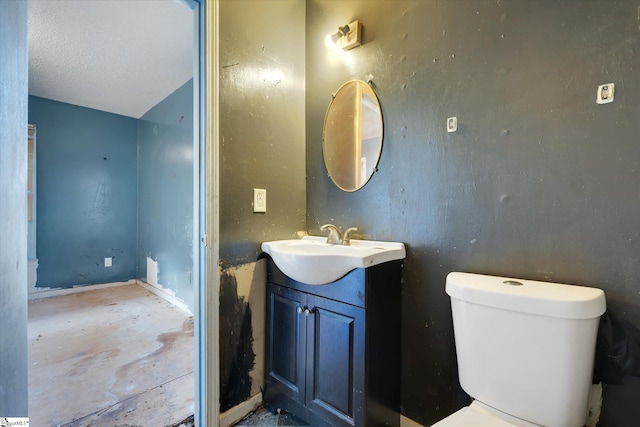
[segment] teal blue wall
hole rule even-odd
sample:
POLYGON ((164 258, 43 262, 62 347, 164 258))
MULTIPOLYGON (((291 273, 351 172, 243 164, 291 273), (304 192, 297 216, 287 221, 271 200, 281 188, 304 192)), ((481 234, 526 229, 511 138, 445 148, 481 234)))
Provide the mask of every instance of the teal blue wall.
POLYGON ((193 84, 190 80, 150 110, 140 120, 36 97, 29 97, 29 121, 38 127, 37 207, 38 211, 36 255, 39 259, 37 287, 70 287, 75 285, 98 284, 139 278, 147 281, 146 258, 150 257, 158 263, 158 284, 171 290, 189 306, 193 307, 194 290, 192 282, 193 194, 193 84), (104 267, 104 257, 113 257, 113 267, 104 267))
POLYGON ((37 287, 70 287, 76 285, 115 282, 135 278, 136 266, 135 250, 136 238, 136 161, 138 120, 131 118, 36 97, 29 97, 29 122, 36 124, 38 130, 37 211, 37 257, 39 261, 37 287), (113 257, 113 267, 104 267, 104 257, 113 257))
POLYGON ((193 309, 194 288, 192 283, 193 199, 193 81, 190 80, 150 110, 139 121, 138 160, 138 241, 137 256, 138 278, 145 280, 147 275, 146 264, 148 256, 158 263, 158 284, 175 292, 177 296, 193 309))
POLYGON ((28 416, 27 313, 27 271, 26 267, 27 247, 27 207, 26 198, 27 178, 27 152, 26 148, 28 64, 27 57, 27 2, 0 0, 0 197, 0 417, 24 417, 28 416))

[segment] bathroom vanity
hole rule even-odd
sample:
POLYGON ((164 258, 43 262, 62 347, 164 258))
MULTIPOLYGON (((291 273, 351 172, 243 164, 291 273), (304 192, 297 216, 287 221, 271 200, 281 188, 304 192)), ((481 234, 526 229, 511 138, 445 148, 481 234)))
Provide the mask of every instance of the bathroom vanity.
POLYGON ((266 341, 264 405, 271 410, 282 409, 294 414, 313 426, 344 426, 399 425, 400 386, 401 260, 395 260, 363 268, 356 268, 338 280, 327 284, 313 285, 299 282, 285 275, 267 255, 266 341))
MULTIPOLYGON (((401 297, 401 261, 406 255, 404 243, 351 239, 356 227, 348 228, 342 236, 339 226, 324 224, 320 231, 329 231, 329 237, 305 236, 300 239, 263 242, 261 246, 267 260, 265 371, 264 405, 273 411, 283 409, 296 415, 312 426, 399 426, 400 397, 401 297)), ((329 178, 343 191, 354 192, 366 184, 376 170, 382 149, 383 129, 382 112, 376 94, 367 82, 352 80, 342 85, 334 95, 328 108, 323 129, 323 156, 329 178)))

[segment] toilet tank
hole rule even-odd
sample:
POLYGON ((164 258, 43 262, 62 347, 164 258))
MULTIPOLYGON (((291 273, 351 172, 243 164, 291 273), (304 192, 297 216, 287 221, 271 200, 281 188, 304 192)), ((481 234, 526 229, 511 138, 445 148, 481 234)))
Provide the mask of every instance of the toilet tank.
POLYGON ((588 409, 588 398, 592 376, 599 317, 606 309, 604 291, 595 288, 456 272, 447 275, 446 289, 451 301, 459 376, 462 388, 472 397, 493 408, 529 422, 549 427, 581 427, 585 425, 588 409))

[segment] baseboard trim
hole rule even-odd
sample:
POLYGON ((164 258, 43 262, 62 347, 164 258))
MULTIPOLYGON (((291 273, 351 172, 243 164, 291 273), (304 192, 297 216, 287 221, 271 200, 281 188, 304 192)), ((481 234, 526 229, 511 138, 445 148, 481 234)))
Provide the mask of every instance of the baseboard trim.
POLYGON ((189 315, 193 317, 193 313, 187 305, 173 294, 166 289, 158 285, 153 285, 140 280, 136 280, 137 284, 150 292, 163 299, 180 309, 189 315))
POLYGON ((262 393, 259 393, 248 400, 239 404, 220 415, 219 422, 219 427, 228 427, 234 425, 256 409, 262 404, 262 393))
POLYGON ((123 282, 116 282, 100 284, 86 285, 78 285, 71 288, 36 288, 36 291, 28 293, 28 300, 33 300, 78 293, 120 286, 135 284, 138 282, 134 279, 130 279, 129 281, 123 282))

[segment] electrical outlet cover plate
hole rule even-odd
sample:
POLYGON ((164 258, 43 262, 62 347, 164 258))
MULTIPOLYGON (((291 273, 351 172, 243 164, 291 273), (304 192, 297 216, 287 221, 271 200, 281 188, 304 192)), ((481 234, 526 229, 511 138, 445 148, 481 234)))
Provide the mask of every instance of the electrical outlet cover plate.
POLYGON ((456 132, 457 130, 457 117, 451 117, 447 119, 447 132, 451 133, 452 132, 456 132))
POLYGON ((253 209, 254 213, 266 213, 266 189, 260 189, 254 188, 254 194, 253 209))
POLYGON ((609 84, 605 84, 598 86, 596 104, 604 104, 613 102, 614 98, 615 84, 610 82, 609 84))

